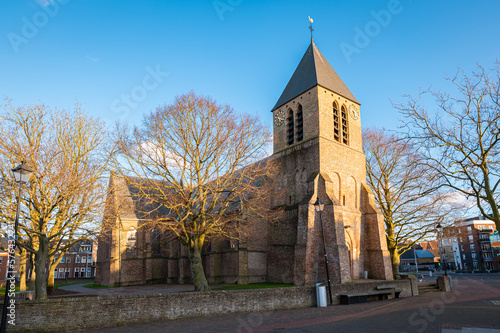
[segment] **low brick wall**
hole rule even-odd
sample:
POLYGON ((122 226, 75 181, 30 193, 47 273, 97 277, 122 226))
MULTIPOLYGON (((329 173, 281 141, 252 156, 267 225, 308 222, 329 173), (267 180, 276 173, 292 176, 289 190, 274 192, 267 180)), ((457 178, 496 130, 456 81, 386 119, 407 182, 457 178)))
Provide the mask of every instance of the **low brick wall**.
MULTIPOLYGON (((16 301, 16 326, 7 325, 7 332, 54 332, 112 327, 123 325, 162 321, 174 319, 221 315, 229 313, 265 311, 316 306, 316 292, 314 287, 290 287, 253 290, 225 291, 215 291, 209 294, 192 292, 161 295, 119 296, 63 298, 50 299, 42 301, 16 301)), ((396 289, 402 289, 401 297, 412 296, 410 280, 399 280, 356 283, 332 286, 332 291, 336 296, 334 302, 338 303, 338 294, 373 290, 379 285, 396 285, 396 289)))

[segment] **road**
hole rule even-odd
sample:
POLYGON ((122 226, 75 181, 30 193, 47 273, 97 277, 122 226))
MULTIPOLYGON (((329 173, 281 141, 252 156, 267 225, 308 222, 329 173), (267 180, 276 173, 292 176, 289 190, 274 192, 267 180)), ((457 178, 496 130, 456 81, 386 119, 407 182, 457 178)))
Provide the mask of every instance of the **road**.
POLYGON ((461 332, 476 333, 483 332, 492 333, 500 332, 500 274, 479 275, 471 275, 453 276, 453 290, 446 293, 433 293, 407 298, 377 301, 359 304, 330 306, 326 308, 309 308, 257 313, 235 314, 218 317, 190 319, 121 327, 99 330, 85 331, 90 333, 105 332, 117 333, 122 332, 184 332, 236 332, 240 333, 279 332, 293 333, 298 332, 347 332, 351 333, 364 332, 398 332, 402 333, 421 332, 457 333, 461 332))

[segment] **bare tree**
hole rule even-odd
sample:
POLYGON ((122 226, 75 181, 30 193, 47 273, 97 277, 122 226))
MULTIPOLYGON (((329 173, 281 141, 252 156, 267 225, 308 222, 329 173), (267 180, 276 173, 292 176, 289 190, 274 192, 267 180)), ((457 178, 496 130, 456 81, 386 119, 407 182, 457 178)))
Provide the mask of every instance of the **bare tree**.
POLYGON ((377 205, 384 217, 386 237, 389 251, 391 256, 392 266, 394 277, 399 274, 400 255, 435 231, 435 226, 438 222, 442 222, 450 213, 447 194, 441 192, 439 178, 433 173, 431 169, 421 163, 422 157, 409 140, 403 139, 382 129, 366 129, 363 133, 363 146, 366 156, 367 182, 374 194, 377 205))
POLYGON ((104 179, 108 158, 102 149, 106 138, 103 124, 86 116, 78 105, 73 112, 51 110, 42 105, 14 108, 9 100, 0 116, 0 145, 1 175, 7 182, 5 189, 9 194, 0 203, 1 207, 0 211, 4 220, 12 224, 14 212, 12 198, 15 198, 16 186, 9 176, 10 168, 24 159, 34 171, 29 183, 25 189, 22 204, 22 212, 19 227, 19 245, 30 253, 34 254, 35 292, 37 299, 44 299, 47 295, 47 282, 52 288, 54 280, 54 269, 67 251, 72 245, 94 233, 99 226, 95 222, 100 220, 99 216, 106 193, 106 185, 104 179), (49 270, 45 272, 48 264, 49 270))
POLYGON ((436 100, 437 111, 429 112, 421 104, 421 100, 427 92, 421 92, 417 99, 407 95, 408 103, 395 105, 405 117, 404 121, 410 137, 423 147, 427 163, 437 173, 442 177, 448 187, 475 201, 482 215, 495 222, 496 226, 500 231, 500 213, 499 208, 500 180, 500 65, 497 61, 495 68, 488 72, 478 65, 478 70, 470 75, 465 74, 463 70, 459 70, 456 76, 448 79, 453 85, 456 90, 455 95, 443 92, 429 92, 436 100))
POLYGON ((236 114, 231 107, 219 105, 209 98, 191 93, 177 97, 172 105, 161 107, 144 118, 143 126, 129 131, 122 127, 115 131, 117 147, 116 167, 138 191, 137 195, 144 198, 148 219, 168 229, 187 247, 196 291, 209 291, 202 264, 201 250, 204 244, 215 236, 238 237, 240 224, 247 216, 262 217, 269 212, 270 201, 273 164, 269 159, 264 159, 266 144, 270 142, 270 132, 253 116, 236 114))

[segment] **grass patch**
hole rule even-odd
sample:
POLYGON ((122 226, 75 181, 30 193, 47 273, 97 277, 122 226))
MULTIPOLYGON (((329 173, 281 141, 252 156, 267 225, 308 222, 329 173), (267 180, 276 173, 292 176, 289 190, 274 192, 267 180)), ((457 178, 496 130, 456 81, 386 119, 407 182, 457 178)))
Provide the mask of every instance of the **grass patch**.
POLYGON ((265 282, 267 283, 262 283, 240 284, 217 284, 210 286, 212 287, 216 287, 218 288, 213 288, 213 290, 240 290, 255 289, 276 288, 290 287, 294 287, 294 285, 292 284, 287 284, 271 283, 265 282))
POLYGON ((64 286, 76 284, 82 284, 82 282, 71 282, 67 283, 56 283, 54 284, 54 288, 56 289, 62 286, 64 286))
MULTIPOLYGON (((3 288, 0 288, 0 294, 2 295, 6 294, 5 293, 6 288, 5 287, 1 287, 3 288)), ((20 291, 20 290, 19 286, 16 286, 15 289, 15 291, 20 291)), ((27 287, 26 289, 28 289, 27 287)))

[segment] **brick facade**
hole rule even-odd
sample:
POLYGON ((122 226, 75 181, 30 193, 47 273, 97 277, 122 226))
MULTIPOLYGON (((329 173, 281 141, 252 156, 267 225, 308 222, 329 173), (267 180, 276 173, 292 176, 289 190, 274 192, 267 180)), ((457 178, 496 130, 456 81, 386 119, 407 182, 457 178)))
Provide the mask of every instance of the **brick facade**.
MULTIPOLYGON (((332 282, 339 284, 363 277, 365 271, 374 279, 392 279, 390 257, 387 247, 382 216, 376 207, 373 195, 366 184, 365 156, 362 151, 360 105, 312 42, 273 111, 274 121, 274 158, 280 165, 277 194, 271 203, 271 207, 285 207, 285 219, 280 223, 269 225, 263 221, 251 221, 263 231, 256 236, 231 243, 224 240, 213 242, 203 249, 203 261, 209 283, 220 282, 229 283, 274 282, 308 286, 326 280, 320 216, 313 205, 318 197, 326 204, 321 216, 323 222, 332 282)), ((108 285, 140 284, 161 281, 173 283, 188 283, 191 279, 190 266, 185 249, 175 240, 159 253, 153 255, 151 245, 153 241, 151 232, 140 228, 135 232, 142 222, 132 209, 134 202, 116 202, 117 197, 130 197, 130 190, 123 179, 112 177, 110 183, 115 189, 108 201, 107 210, 119 210, 121 214, 107 214, 112 230, 100 236, 96 282, 108 285), (131 254, 127 247, 132 240, 135 250, 131 254)))
POLYGON ((475 270, 487 270, 500 269, 500 262, 495 261, 494 251, 490 237, 496 229, 495 223, 481 216, 462 220, 456 221, 454 225, 444 228, 442 244, 440 250, 445 253, 448 268, 462 270, 474 271, 475 270))
MULTIPOLYGON (((65 253, 64 257, 57 266, 54 273, 55 279, 90 278, 96 277, 95 276, 96 247, 93 240, 87 240, 85 241, 81 241, 75 244, 65 253)), ((54 260, 58 258, 59 254, 56 254, 54 260)))

